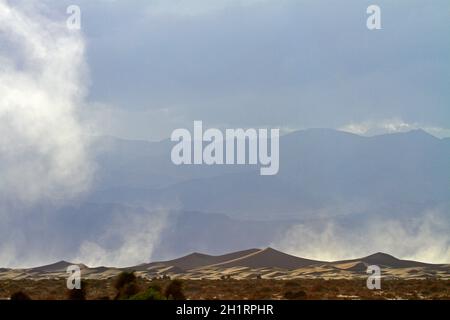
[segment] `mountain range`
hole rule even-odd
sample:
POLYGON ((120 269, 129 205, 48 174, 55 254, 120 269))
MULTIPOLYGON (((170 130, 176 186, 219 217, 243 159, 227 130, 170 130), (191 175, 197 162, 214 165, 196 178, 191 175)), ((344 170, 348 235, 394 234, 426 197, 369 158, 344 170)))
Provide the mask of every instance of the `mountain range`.
MULTIPOLYGON (((100 164, 94 189, 87 201, 99 205, 111 203, 144 208, 149 211, 164 208, 172 212, 169 219, 171 227, 162 234, 160 243, 156 248, 156 257, 162 257, 168 252, 174 256, 193 251, 206 251, 215 253, 237 250, 243 247, 264 247, 275 243, 295 224, 322 225, 330 221, 347 230, 364 228, 366 221, 376 220, 381 221, 392 218, 405 223, 419 219, 429 211, 438 211, 450 222, 450 140, 437 138, 421 130, 366 137, 329 129, 309 129, 290 133, 280 138, 280 170, 277 176, 260 176, 258 166, 226 165, 211 166, 203 165, 173 165, 170 160, 170 150, 174 143, 166 140, 160 142, 130 141, 107 137, 99 138, 95 147, 97 158, 100 164)), ((441 224, 441 228, 450 228, 448 224, 441 224)))
MULTIPOLYGON (((337 239, 373 228, 373 221, 379 224, 379 234, 385 230, 384 222, 393 220, 417 243, 421 230, 443 255, 432 261, 450 263, 450 257, 445 256, 450 242, 450 139, 439 139, 421 130, 367 137, 329 129, 307 129, 280 136, 280 172, 274 176, 260 176, 258 165, 174 165, 169 158, 173 144, 169 139, 158 142, 126 140, 110 137, 97 137, 91 146, 91 153, 97 166, 92 187, 84 197, 63 205, 51 203, 32 208, 26 225, 19 225, 24 234, 23 246, 48 260, 55 257, 72 260, 86 243, 93 244, 110 252, 140 252, 132 260, 110 258, 97 261, 103 254, 92 253, 93 259, 87 259, 89 264, 127 265, 156 259, 161 260, 195 251, 216 254, 248 248, 273 246, 291 252, 302 252, 287 246, 293 244, 303 248, 302 240, 285 238, 302 235, 295 227, 301 225, 319 236, 322 229, 331 224, 338 230, 337 239)), ((360 255, 375 251, 405 252, 395 248, 399 241, 383 242, 379 245, 358 251, 360 255)), ((414 256, 414 251, 408 247, 407 256, 414 256)), ((29 209, 13 207, 14 212, 29 209)), ((427 244, 420 242, 422 248, 427 244)))
POLYGON ((95 187, 90 200, 94 202, 118 202, 124 204, 172 208, 184 210, 226 214, 233 217, 253 219, 292 218, 316 216, 318 211, 324 212, 332 208, 332 215, 353 213, 382 214, 394 209, 396 215, 417 213, 431 206, 449 202, 448 191, 450 187, 450 145, 447 139, 439 139, 421 130, 367 137, 329 129, 311 129, 295 132, 282 136, 280 142, 280 170, 278 176, 259 176, 257 166, 231 165, 188 165, 176 166, 170 162, 170 149, 174 144, 167 140, 159 142, 130 141, 104 137, 97 140, 95 147, 99 166, 95 187))

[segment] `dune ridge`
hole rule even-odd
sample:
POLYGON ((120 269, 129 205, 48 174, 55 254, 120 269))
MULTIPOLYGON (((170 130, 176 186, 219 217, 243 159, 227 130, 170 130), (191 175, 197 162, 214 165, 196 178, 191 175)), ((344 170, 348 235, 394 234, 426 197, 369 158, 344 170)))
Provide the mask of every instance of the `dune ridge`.
MULTIPOLYGON (((347 279, 367 277, 367 267, 371 265, 378 265, 381 269, 384 278, 415 279, 433 278, 450 280, 450 264, 432 264, 408 260, 402 260, 388 254, 380 252, 362 258, 327 262, 307 259, 287 254, 272 248, 264 249, 249 249, 215 256, 196 252, 173 260, 151 262, 125 268, 105 267, 97 267, 91 268, 79 263, 82 272, 82 276, 87 279, 106 279, 115 276, 123 271, 134 271, 139 276, 149 279, 165 277, 188 279, 225 279, 229 278, 242 279, 262 278, 283 280, 301 278, 313 279, 317 278, 328 279, 347 279)), ((55 279, 67 277, 66 268, 73 263, 65 261, 59 262, 34 268, 22 269, 0 269, 0 280, 29 279, 55 279)))

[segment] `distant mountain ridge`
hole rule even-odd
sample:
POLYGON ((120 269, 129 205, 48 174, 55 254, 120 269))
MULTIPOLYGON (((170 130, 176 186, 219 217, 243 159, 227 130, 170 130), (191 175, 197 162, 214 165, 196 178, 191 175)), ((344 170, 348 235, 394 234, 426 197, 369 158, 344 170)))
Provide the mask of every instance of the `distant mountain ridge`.
MULTIPOLYGON (((91 146, 91 154, 98 163, 92 189, 87 195, 61 206, 46 202, 28 213, 27 208, 10 208, 11 212, 28 217, 28 223, 22 226, 26 235, 22 245, 35 252, 46 253, 37 261, 50 261, 55 257, 67 259, 80 253, 86 242, 115 253, 126 249, 127 239, 137 233, 152 243, 152 249, 134 248, 142 251, 142 260, 133 259, 131 264, 153 259, 162 260, 192 252, 207 252, 213 254, 238 251, 242 248, 261 248, 272 246, 284 249, 300 246, 305 237, 296 229, 305 230, 306 240, 320 234, 329 225, 335 227, 335 237, 342 237, 344 243, 356 232, 356 237, 362 236, 373 227, 382 227, 385 221, 400 226, 407 237, 414 237, 421 230, 439 238, 437 252, 446 252, 450 230, 450 138, 439 139, 421 130, 367 137, 330 129, 309 129, 290 133, 280 138, 280 173, 275 176, 260 176, 257 166, 207 166, 197 165, 175 166, 170 159, 171 141, 152 142, 127 140, 110 137, 98 138, 91 146), (27 239, 41 239, 43 230, 33 227, 42 223, 45 216, 46 236, 44 241, 30 241, 27 239), (153 230, 153 220, 161 229, 153 230), (423 224, 431 230, 419 228, 423 224)), ((127 258, 120 255, 89 256, 89 251, 85 256, 87 263, 129 265, 127 258)), ((368 241, 354 250, 380 250, 379 246, 368 241)), ((392 242, 381 249, 403 252, 392 242)), ((196 263, 200 265, 205 257, 196 253, 196 263)), ((3 207, 8 207, 8 201, 0 201, 3 207)), ((7 267, 21 262, 12 261, 7 267)), ((216 260, 210 264, 226 263, 216 260)), ((353 248, 342 248, 345 253, 353 248)), ((360 267, 370 262, 361 262, 360 267)), ((27 264, 35 260, 28 258, 27 264)))
POLYGON ((356 211, 372 215, 394 209, 399 216, 414 214, 423 211, 430 205, 449 204, 448 190, 450 190, 450 146, 447 139, 439 139, 422 130, 366 137, 330 129, 309 129, 290 133, 280 138, 280 174, 270 177, 260 177, 256 165, 218 165, 214 166, 198 165, 174 166, 170 160, 170 151, 174 143, 167 140, 156 142, 129 141, 111 138, 98 140, 96 146, 97 158, 100 164, 95 187, 90 200, 94 202, 116 202, 133 205, 172 207, 175 202, 177 208, 182 210, 206 212, 219 212, 231 216, 251 219, 277 217, 295 218, 314 215, 316 211, 334 207, 346 214, 356 211))

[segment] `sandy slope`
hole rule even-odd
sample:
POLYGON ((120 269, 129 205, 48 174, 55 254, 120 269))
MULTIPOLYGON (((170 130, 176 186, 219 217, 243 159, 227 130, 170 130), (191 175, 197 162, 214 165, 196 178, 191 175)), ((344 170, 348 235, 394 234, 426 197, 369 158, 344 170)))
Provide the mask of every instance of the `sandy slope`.
MULTIPOLYGON (((367 277, 366 269, 370 265, 378 265, 381 269, 383 277, 389 278, 418 279, 429 278, 450 279, 450 265, 438 264, 429 264, 415 261, 401 260, 384 253, 378 253, 358 259, 329 262, 310 260, 290 255, 270 248, 264 249, 251 249, 218 256, 213 256, 199 253, 195 253, 173 260, 149 263, 123 269, 104 267, 90 268, 80 264, 83 277, 87 279, 104 279, 113 277, 124 270, 133 270, 140 276, 147 278, 155 278, 166 276, 188 279, 220 279, 224 278, 245 279, 254 279, 260 277, 270 279, 318 278, 329 279, 347 279, 363 277, 367 277)), ((66 268, 72 263, 64 261, 48 265, 27 269, 0 269, 0 280, 15 279, 42 279, 63 278, 67 277, 66 268)))

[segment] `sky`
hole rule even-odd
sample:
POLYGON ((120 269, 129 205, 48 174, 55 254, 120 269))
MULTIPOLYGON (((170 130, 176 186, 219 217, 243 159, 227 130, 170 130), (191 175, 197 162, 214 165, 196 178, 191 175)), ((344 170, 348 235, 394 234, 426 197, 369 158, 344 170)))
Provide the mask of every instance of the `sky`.
POLYGON ((447 39, 450 32, 450 2, 445 0, 429 1, 346 1, 344 5, 338 1, 286 0, 240 0, 104 1, 75 0, 58 2, 47 0, 51 7, 64 14, 67 3, 79 5, 82 13, 81 29, 86 41, 86 59, 90 73, 89 94, 81 115, 98 133, 136 139, 160 140, 169 137, 172 130, 181 127, 192 127, 193 120, 202 120, 208 127, 278 127, 285 132, 314 127, 334 128, 361 134, 374 134, 422 128, 439 137, 450 136, 450 43, 447 39), (366 9, 371 3, 381 7, 381 30, 368 30, 366 9))
MULTIPOLYGON (((38 250, 29 249, 32 230, 40 235, 55 229, 51 222, 57 211, 40 214, 39 208, 49 203, 57 207, 90 191, 96 166, 90 151, 91 135, 109 135, 131 139, 158 140, 168 138, 175 128, 191 128, 194 120, 202 120, 205 127, 229 128, 250 127, 280 128, 284 132, 315 127, 333 128, 366 135, 422 128, 439 137, 450 137, 450 41, 449 0, 423 1, 375 1, 381 8, 381 30, 369 31, 366 26, 367 8, 373 1, 348 0, 344 5, 337 1, 289 0, 218 0, 160 1, 68 0, 58 1, 0 0, 0 172, 0 259, 2 266, 37 263, 50 260, 38 250), (81 10, 81 31, 68 31, 65 25, 68 5, 79 5, 81 10)), ((137 234, 127 242, 132 248, 144 240, 150 248, 153 238, 142 240, 141 235, 149 234, 146 224, 137 219, 132 226, 145 228, 137 233, 133 228, 122 230, 124 235, 137 234)), ((111 256, 95 243, 87 242, 81 250, 120 260, 130 252, 129 247, 111 256)), ((118 228, 114 221, 103 237, 118 228)), ((48 239, 41 239, 36 244, 47 246, 48 239)), ((343 243, 354 242, 356 238, 348 237, 343 243)))

